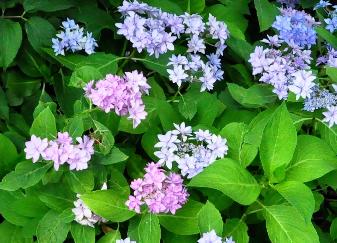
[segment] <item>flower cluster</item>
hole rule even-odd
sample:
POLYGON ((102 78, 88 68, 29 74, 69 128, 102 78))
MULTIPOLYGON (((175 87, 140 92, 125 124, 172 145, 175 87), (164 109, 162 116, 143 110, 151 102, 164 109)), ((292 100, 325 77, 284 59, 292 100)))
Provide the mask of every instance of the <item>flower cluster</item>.
POLYGON ((170 80, 180 86, 182 82, 191 82, 198 79, 202 84, 202 91, 212 89, 215 82, 223 78, 223 72, 221 69, 221 57, 226 47, 225 42, 229 35, 227 27, 224 22, 217 21, 215 17, 210 14, 208 22, 205 23, 200 15, 186 13, 180 16, 161 11, 161 9, 152 7, 144 3, 140 3, 135 0, 134 2, 124 1, 122 6, 119 7, 119 12, 123 15, 124 22, 115 24, 118 28, 118 34, 124 35, 126 39, 130 40, 135 48, 140 52, 145 50, 151 55, 156 57, 170 50, 174 50, 173 42, 184 34, 184 36, 187 40, 187 56, 173 55, 167 65, 173 67, 168 70, 170 80), (205 55, 207 39, 211 42, 216 41, 212 45, 215 50, 214 54, 205 55))
POLYGON ((95 47, 98 47, 96 40, 92 37, 92 33, 88 32, 85 34, 83 28, 80 28, 78 24, 75 23, 75 21, 67 18, 67 21, 63 21, 61 27, 63 30, 55 36, 58 38, 53 38, 52 41, 53 44, 52 47, 54 50, 55 55, 65 55, 65 51, 70 51, 74 52, 78 51, 83 50, 89 55, 95 52, 95 47))
POLYGON ((54 165, 54 169, 57 171, 59 168, 59 166, 65 163, 69 164, 70 170, 83 170, 88 168, 88 163, 94 153, 93 145, 94 141, 87 136, 80 137, 76 138, 77 144, 73 144, 73 140, 66 131, 63 133, 59 132, 57 137, 55 140, 49 141, 46 138, 42 139, 32 134, 31 140, 25 143, 25 147, 26 159, 32 159, 33 163, 37 162, 41 158, 47 161, 53 161, 54 165))
POLYGON ((217 158, 223 158, 227 153, 228 147, 226 143, 227 140, 218 135, 212 134, 207 130, 200 130, 193 132, 191 126, 185 126, 185 122, 179 125, 175 124, 174 125, 176 129, 168 132, 163 135, 158 135, 159 142, 155 146, 156 148, 160 148, 160 151, 156 151, 155 154, 159 159, 158 163, 162 165, 166 164, 166 165, 170 170, 172 167, 172 162, 176 162, 178 167, 181 171, 181 176, 187 176, 187 178, 191 178, 198 174, 205 168, 214 162, 217 158))
POLYGON ((123 116, 128 115, 128 119, 133 120, 133 127, 137 127, 142 120, 146 118, 147 114, 145 107, 141 98, 143 93, 148 94, 150 87, 148 84, 146 79, 141 72, 134 71, 132 72, 126 72, 124 76, 122 77, 115 75, 108 74, 105 78, 96 82, 92 81, 89 82, 84 89, 87 97, 91 100, 92 103, 107 113, 113 109, 117 115, 123 116))
POLYGON ((276 17, 276 21, 272 25, 279 33, 279 38, 283 40, 288 44, 292 46, 295 45, 302 47, 310 47, 316 43, 317 36, 314 28, 318 23, 316 23, 314 18, 307 14, 303 11, 299 11, 291 8, 287 8, 285 9, 281 9, 281 15, 276 17))
POLYGON ((186 28, 185 34, 188 34, 187 51, 187 55, 172 55, 168 64, 172 68, 167 70, 168 71, 170 80, 175 83, 180 87, 183 82, 187 82, 200 81, 202 85, 201 87, 201 91, 212 90, 215 82, 223 79, 223 75, 224 73, 221 68, 221 57, 226 47, 225 42, 229 36, 229 33, 225 22, 217 21, 215 17, 209 14, 208 22, 204 23, 202 18, 200 15, 192 14, 194 15, 185 14, 183 17, 186 28), (208 38, 217 42, 213 45, 215 52, 205 56, 207 39, 208 38))
POLYGON ((253 75, 261 75, 258 81, 270 84, 274 87, 273 92, 278 95, 279 99, 287 99, 289 91, 295 93, 297 99, 310 97, 311 94, 315 85, 313 81, 317 78, 309 70, 309 65, 312 59, 310 50, 304 50, 297 46, 280 48, 283 41, 279 40, 278 36, 268 37, 268 39, 262 40, 270 46, 266 48, 257 45, 254 52, 251 53, 249 61, 253 68, 253 75))
POLYGON ((321 56, 317 58, 317 66, 324 64, 324 65, 332 67, 337 67, 337 50, 336 50, 329 45, 328 44, 326 48, 327 52, 326 54, 321 56))
POLYGON ((321 89, 317 86, 314 86, 313 91, 310 97, 306 98, 304 102, 304 110, 312 112, 318 109, 330 107, 336 104, 337 104, 337 95, 333 93, 329 92, 329 90, 325 89, 321 89))
MULTIPOLYGON (((74 206, 75 206, 72 210, 72 211, 75 216, 75 221, 82 225, 91 226, 89 227, 94 227, 94 224, 102 222, 104 223, 108 221, 92 212, 84 202, 80 199, 80 195, 78 193, 77 195, 78 200, 74 201, 74 206)), ((105 190, 107 189, 107 185, 105 182, 100 190, 105 190)))
POLYGON ((224 240, 216 234, 215 230, 212 230, 212 231, 205 233, 203 233, 202 237, 196 242, 201 243, 235 243, 235 241, 231 238, 233 237, 225 238, 224 240))
POLYGON ((183 183, 183 180, 180 175, 173 173, 166 175, 164 170, 160 168, 160 165, 155 163, 149 163, 145 168, 146 173, 142 179, 140 178, 135 180, 131 182, 131 188, 134 190, 133 195, 130 195, 128 200, 126 203, 130 210, 134 210, 138 213, 140 213, 140 206, 144 204, 148 206, 150 213, 166 213, 170 212, 173 214, 186 203, 189 195, 183 183))

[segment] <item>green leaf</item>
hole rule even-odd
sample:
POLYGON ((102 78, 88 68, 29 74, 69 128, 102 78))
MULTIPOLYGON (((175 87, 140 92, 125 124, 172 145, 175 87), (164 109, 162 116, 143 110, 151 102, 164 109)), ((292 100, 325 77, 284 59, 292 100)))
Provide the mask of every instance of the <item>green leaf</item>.
POLYGON ((279 11, 277 7, 273 4, 271 3, 267 0, 254 0, 255 7, 257 12, 258 20, 259 20, 260 32, 264 31, 268 29, 269 29, 275 20, 277 15, 279 15, 279 11))
POLYGON ((70 224, 66 223, 63 218, 60 214, 52 210, 50 210, 39 222, 36 234, 39 243, 61 243, 65 241, 68 233, 70 229, 70 224))
POLYGON ((118 60, 123 59, 112 54, 108 54, 101 52, 94 53, 88 56, 77 54, 68 54, 65 56, 55 56, 53 50, 48 48, 42 49, 50 56, 63 65, 72 71, 83 66, 90 66, 96 68, 102 75, 111 74, 115 74, 118 68, 117 64, 118 60))
POLYGON ((244 220, 237 219, 233 218, 235 219, 228 219, 224 225, 224 234, 222 234, 226 237, 232 237, 233 240, 237 243, 249 243, 248 228, 245 222, 242 221, 244 220))
POLYGON ((120 235, 119 231, 112 230, 110 231, 100 238, 97 242, 98 243, 116 243, 116 240, 121 239, 121 235, 120 235))
POLYGON ((226 158, 214 162, 214 163, 204 169, 205 170, 193 178, 187 186, 194 187, 203 187, 215 189, 220 191, 231 198, 239 203, 244 205, 248 205, 252 203, 256 200, 260 193, 260 187, 252 175, 238 164, 239 163, 230 159, 226 158))
POLYGON ((156 150, 157 149, 153 146, 158 142, 158 134, 160 134, 163 132, 157 127, 153 127, 143 134, 141 142, 143 148, 146 152, 154 161, 158 160, 158 159, 154 154, 154 153, 156 150))
MULTIPOLYGON (((247 61, 248 60, 250 55, 253 51, 254 49, 252 45, 248 42, 241 38, 233 37, 229 39, 228 38, 227 43, 229 47, 235 54, 236 55, 245 61, 247 61)), ((235 56, 234 57, 235 59, 235 56)))
POLYGON ((32 126, 30 130, 30 134, 33 135, 43 138, 47 138, 51 139, 55 138, 57 131, 55 118, 49 107, 47 107, 42 111, 41 111, 37 117, 33 120, 32 126))
POLYGON ((92 171, 90 170, 85 170, 81 171, 70 171, 66 174, 66 178, 71 189, 76 193, 82 194, 91 191, 94 187, 94 175, 92 171))
POLYGON ((180 123, 181 119, 181 118, 178 113, 174 110, 171 104, 170 104, 165 100, 166 101, 160 100, 155 100, 156 106, 158 111, 158 115, 161 122, 162 126, 165 131, 172 129, 173 125, 173 123, 180 123))
POLYGON ((179 111, 186 119, 191 120, 196 115, 197 111, 197 102, 193 99, 180 99, 178 106, 179 111))
POLYGON ((96 128, 95 133, 99 138, 99 147, 101 152, 105 155, 107 155, 111 150, 114 144, 114 138, 110 130, 109 129, 99 122, 95 120, 93 120, 94 124, 96 128))
POLYGON ((316 27, 315 30, 318 35, 319 36, 329 43, 335 50, 337 47, 337 37, 335 36, 327 30, 325 28, 321 27, 316 27))
POLYGON ((205 233, 214 230, 217 234, 218 235, 222 235, 223 227, 223 223, 221 215, 219 211, 213 204, 208 201, 207 202, 202 208, 199 212, 198 217, 198 218, 200 233, 205 233))
POLYGON ((337 68, 333 67, 326 66, 326 73, 335 84, 337 81, 337 68))
POLYGON ((335 240, 337 239, 337 218, 335 218, 332 222, 330 226, 330 234, 332 239, 335 240))
POLYGON ((13 168, 18 157, 17 149, 10 139, 5 136, 2 134, 0 134, 0 155, 1 153, 0 162, 0 175, 3 173, 5 173, 13 168))
POLYGON ((36 51, 41 54, 43 46, 44 47, 50 47, 52 43, 51 40, 54 36, 56 33, 56 31, 52 24, 47 20, 43 18, 35 16, 29 18, 27 22, 25 23, 25 27, 28 39, 31 45, 34 49, 36 51))
POLYGON ((48 12, 52 12, 67 9, 71 7, 75 6, 72 0, 24 0, 23 4, 25 11, 30 12, 43 11, 48 12))
POLYGON ((19 189, 19 188, 23 188, 25 189, 30 187, 33 186, 39 182, 48 170, 53 165, 50 163, 46 164, 42 163, 33 163, 30 161, 25 161, 17 164, 15 171, 13 171, 6 175, 2 180, 0 184, 0 189, 8 191, 15 191, 19 189))
POLYGON ((78 138, 76 137, 81 137, 84 131, 84 123, 82 117, 78 116, 76 116, 70 120, 67 130, 68 131, 70 136, 74 139, 78 138))
POLYGON ((84 202, 92 211, 101 216, 113 222, 123 222, 129 219, 135 215, 135 213, 131 211, 126 207, 125 203, 128 198, 128 196, 124 191, 114 190, 108 189, 110 190, 105 190, 95 191, 81 195, 81 198, 84 202))
POLYGON ((244 140, 246 143, 255 145, 258 147, 260 146, 263 134, 264 131, 266 126, 269 122, 273 116, 274 111, 276 110, 274 108, 270 108, 258 114, 250 123, 248 127, 248 131, 246 135, 244 140))
POLYGON ((314 197, 311 191, 307 186, 300 182, 292 181, 287 181, 273 187, 281 196, 295 208, 296 208, 305 220, 306 222, 310 222, 315 208, 315 202, 314 197))
POLYGON ((158 217, 154 214, 148 213, 143 215, 140 222, 138 226, 138 234, 139 242, 142 243, 149 243, 147 242, 155 243, 159 243, 161 238, 161 231, 159 222, 158 217))
POLYGON ((254 85, 247 89, 244 88, 236 84, 232 83, 228 83, 229 92, 235 100, 243 106, 249 108, 256 108, 263 107, 267 104, 272 103, 276 100, 276 96, 272 91, 270 87, 265 85, 259 84, 254 85))
POLYGON ((32 241, 32 239, 31 238, 27 238, 23 235, 22 230, 22 228, 9 223, 10 222, 4 221, 0 224, 0 227, 1 241, 5 243, 31 243, 32 241))
POLYGON ((318 130, 322 139, 327 143, 328 143, 335 153, 337 153, 337 126, 329 127, 327 123, 320 120, 317 121, 321 122, 318 125, 318 130))
POLYGON ((201 209, 203 205, 203 204, 200 203, 192 200, 189 200, 182 208, 177 211, 175 215, 167 214, 162 214, 158 215, 160 223, 163 227, 169 231, 179 235, 191 235, 199 233, 198 220, 198 214, 201 209))
POLYGON ((247 167, 254 159, 256 156, 258 151, 258 147, 254 145, 248 144, 244 142, 245 135, 246 135, 248 131, 248 127, 246 124, 242 123, 230 123, 225 127, 221 130, 220 135, 225 138, 227 139, 227 143, 229 148, 228 152, 228 156, 239 162, 243 167, 247 167))
POLYGON ((317 234, 314 228, 310 222, 306 223, 303 218, 294 207, 281 205, 275 205, 271 206, 263 206, 265 214, 266 224, 268 234, 271 242, 275 243, 284 242, 301 243, 305 242, 312 243, 317 243, 319 242, 317 234))
POLYGON ((18 51, 21 45, 22 37, 22 32, 20 24, 18 22, 14 22, 6 19, 0 18, 0 30, 1 28, 0 35, 0 67, 2 67, 7 68, 12 62, 17 54, 18 51))
POLYGON ((89 81, 96 80, 103 78, 102 74, 99 72, 97 68, 90 66, 82 66, 80 67, 75 69, 70 78, 70 81, 68 85, 71 86, 78 88, 84 88, 89 81))
POLYGON ((262 165, 266 175, 272 180, 280 180, 284 175, 281 175, 281 178, 275 173, 279 172, 276 170, 281 168, 283 174, 284 174, 284 169, 290 162, 293 156, 296 147, 297 139, 297 132, 289 113, 285 104, 283 103, 275 112, 272 118, 268 123, 264 131, 260 147, 260 157, 262 165))
POLYGON ((190 13, 200 13, 204 10, 205 6, 205 0, 187 0, 187 12, 190 13))
POLYGON ((38 190, 38 197, 41 201, 45 203, 45 205, 54 210, 61 212, 74 206, 73 202, 76 200, 76 195, 69 188, 68 184, 60 182, 58 183, 50 183, 46 185, 38 190))
POLYGON ((119 163, 124 161, 128 159, 128 155, 124 154, 119 148, 115 147, 113 147, 110 153, 104 156, 97 156, 98 159, 97 160, 99 164, 105 165, 109 165, 119 163))
POLYGON ((334 151, 322 140, 316 137, 307 135, 302 135, 298 137, 298 142, 295 153, 293 159, 291 163, 287 169, 286 176, 287 180, 291 180, 305 182, 311 181, 320 177, 321 177, 331 171, 337 169, 337 160, 334 151))
POLYGON ((77 223, 73 223, 72 222, 70 232, 71 230, 71 234, 75 242, 76 243, 95 243, 95 228, 87 226, 84 226, 77 223))

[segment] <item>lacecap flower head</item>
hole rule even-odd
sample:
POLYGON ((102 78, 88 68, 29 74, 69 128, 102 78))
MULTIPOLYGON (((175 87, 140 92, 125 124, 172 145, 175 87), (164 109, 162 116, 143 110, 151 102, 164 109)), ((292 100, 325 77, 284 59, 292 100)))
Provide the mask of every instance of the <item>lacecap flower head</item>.
POLYGON ((83 50, 89 55, 95 52, 95 48, 98 46, 96 40, 92 37, 92 33, 88 32, 85 33, 83 28, 80 28, 78 24, 76 24, 74 20, 67 18, 67 21, 63 21, 61 27, 63 30, 56 35, 56 38, 52 38, 52 47, 54 50, 55 55, 65 55, 65 52, 68 51, 74 52, 83 50))
POLYGON ((226 139, 211 133, 207 130, 200 130, 193 132, 191 127, 184 124, 186 123, 181 123, 180 125, 174 124, 176 129, 168 132, 162 135, 158 135, 159 142, 154 147, 161 149, 154 153, 159 159, 158 163, 161 165, 166 165, 167 168, 172 169, 173 163, 174 161, 180 170, 181 176, 187 176, 187 178, 191 178, 203 171, 203 169, 207 167, 217 159, 223 158, 227 154, 228 148, 226 139))
POLYGON ((109 74, 103 79, 96 82, 92 81, 89 82, 84 89, 86 97, 88 97, 92 103, 107 113, 113 110, 118 116, 126 116, 133 121, 133 127, 137 127, 143 119, 145 119, 147 115, 142 99, 143 93, 148 94, 150 87, 147 82, 146 79, 141 72, 134 71, 132 72, 126 72, 124 76, 120 76, 109 74))

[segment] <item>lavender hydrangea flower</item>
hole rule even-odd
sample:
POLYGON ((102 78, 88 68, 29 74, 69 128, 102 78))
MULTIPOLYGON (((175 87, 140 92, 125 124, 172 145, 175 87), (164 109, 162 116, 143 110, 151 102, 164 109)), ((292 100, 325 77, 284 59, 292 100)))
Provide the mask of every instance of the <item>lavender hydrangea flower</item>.
POLYGON ((214 82, 223 79, 223 72, 219 62, 216 66, 210 61, 207 62, 207 58, 204 54, 206 53, 206 43, 212 42, 212 47, 216 48, 215 53, 210 55, 214 61, 216 56, 219 61, 226 47, 225 42, 229 36, 227 25, 221 21, 217 21, 215 17, 210 14, 207 24, 200 15, 186 13, 180 16, 164 12, 158 8, 152 7, 147 4, 136 1, 130 2, 124 0, 123 5, 117 8, 122 15, 123 22, 115 24, 118 29, 117 33, 122 35, 131 42, 133 46, 139 52, 146 50, 149 54, 158 58, 160 55, 174 49, 174 41, 182 37, 186 37, 188 50, 186 56, 179 55, 180 60, 184 56, 184 62, 176 60, 176 55, 172 56, 168 66, 169 79, 180 87, 185 82, 199 81, 203 83, 201 91, 213 89, 214 82), (199 58, 199 63, 195 62, 196 58, 199 58))
POLYGON ((336 124, 337 124, 337 106, 329 106, 331 107, 327 107, 327 111, 322 114, 326 117, 324 117, 323 121, 327 122, 329 125, 329 127, 331 127, 336 124))
POLYGON ((57 138, 54 140, 49 141, 46 139, 41 139, 32 134, 31 140, 26 143, 26 147, 24 150, 26 154, 26 159, 32 159, 34 163, 38 161, 41 155, 43 160, 49 161, 53 161, 55 170, 59 169, 60 165, 67 163, 69 166, 70 170, 83 170, 88 168, 88 163, 91 159, 91 157, 94 153, 93 145, 94 141, 86 136, 75 138, 80 144, 74 144, 72 139, 67 132, 63 133, 59 132, 57 138))
POLYGON ((218 236, 217 235, 215 231, 213 229, 212 231, 205 233, 203 233, 202 237, 196 242, 200 243, 222 243, 222 238, 218 236))
POLYGON ((314 28, 316 24, 315 19, 303 11, 299 11, 291 8, 281 9, 281 15, 276 17, 276 21, 272 25, 279 33, 279 37, 283 40, 290 45, 296 45, 302 47, 310 47, 316 43, 317 37, 314 28))
POLYGON ((294 76, 293 83, 289 86, 289 90, 296 94, 297 101, 300 97, 305 98, 310 97, 310 95, 312 91, 312 89, 315 85, 313 82, 316 78, 312 73, 311 71, 300 70, 292 74, 293 78, 294 76))
POLYGON ((179 125, 174 123, 176 129, 168 132, 163 135, 158 135, 159 142, 154 147, 161 149, 154 153, 159 159, 158 163, 162 165, 166 165, 167 168, 172 169, 173 162, 176 162, 182 176, 187 176, 187 178, 191 178, 203 171, 203 169, 213 163, 216 159, 224 157, 227 153, 228 148, 226 139, 216 135, 212 134, 207 130, 200 130, 193 132, 191 126, 185 126, 185 122, 179 125))
MULTIPOLYGON (((83 225, 93 227, 96 223, 107 222, 107 220, 99 216, 92 212, 88 206, 80 199, 80 195, 78 193, 77 196, 78 200, 74 201, 74 206, 75 206, 72 210, 73 213, 75 217, 75 221, 80 224, 83 225)), ((106 190, 107 186, 105 182, 100 190, 106 190)))
POLYGON ((169 212, 173 214, 186 203, 189 195, 184 185, 183 184, 183 180, 180 175, 173 173, 166 175, 164 170, 160 168, 160 164, 150 163, 145 167, 146 173, 143 178, 135 179, 137 180, 132 181, 130 187, 134 190, 133 195, 130 195, 128 200, 126 203, 130 210, 134 210, 135 212, 140 213, 140 206, 146 204, 148 207, 150 212, 155 214, 162 213, 167 213, 169 212))
POLYGON ((94 81, 89 82, 84 89, 85 90, 85 94, 91 101, 95 105, 107 113, 114 109, 117 115, 124 116, 128 115, 128 119, 132 119, 134 128, 138 126, 142 120, 146 118, 147 114, 145 107, 141 98, 144 93, 148 95, 150 87, 146 81, 146 79, 141 72, 134 71, 132 72, 126 72, 123 77, 109 74, 104 79, 97 81, 94 86, 94 81))
POLYGON ((37 162, 40 158, 40 156, 44 156, 45 151, 48 146, 48 140, 46 139, 42 139, 33 135, 31 136, 31 140, 25 143, 25 147, 24 151, 26 154, 26 159, 32 159, 33 163, 37 162))
POLYGON ((303 90, 301 97, 306 97, 303 92, 307 90, 307 96, 313 86, 313 81, 300 83, 300 78, 299 74, 311 67, 309 65, 312 59, 310 50, 306 50, 295 45, 291 46, 284 46, 285 42, 275 37, 268 36, 268 39, 262 41, 269 45, 269 48, 264 48, 258 45, 253 53, 251 53, 249 61, 253 68, 253 75, 261 75, 258 81, 265 83, 270 84, 274 87, 273 92, 278 95, 279 99, 286 99, 291 88, 296 94, 302 90, 303 90), (310 87, 302 86, 307 83, 310 87))
POLYGON ((124 239, 116 240, 116 243, 136 243, 136 241, 129 240, 131 239, 129 238, 125 238, 127 239, 122 240, 124 239))
POLYGON ((63 21, 61 27, 63 30, 55 36, 57 37, 52 39, 52 47, 54 50, 55 55, 65 55, 65 51, 70 51, 74 52, 78 51, 83 50, 89 55, 95 52, 94 50, 98 45, 96 41, 92 36, 92 33, 88 32, 84 34, 83 28, 80 28, 78 24, 76 24, 74 20, 67 18, 67 21, 63 21))

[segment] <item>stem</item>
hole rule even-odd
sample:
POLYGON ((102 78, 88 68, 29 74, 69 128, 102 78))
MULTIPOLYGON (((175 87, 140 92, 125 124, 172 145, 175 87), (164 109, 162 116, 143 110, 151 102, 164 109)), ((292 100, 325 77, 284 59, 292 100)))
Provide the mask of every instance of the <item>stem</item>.
POLYGON ((134 55, 135 54, 135 50, 133 50, 131 54, 129 55, 131 56, 126 57, 124 61, 118 69, 118 72, 122 70, 123 70, 124 66, 127 64, 130 59, 132 59, 132 58, 134 55))
POLYGON ((25 10, 20 16, 6 16, 4 15, 5 11, 6 10, 2 9, 2 13, 1 18, 6 19, 21 19, 25 21, 27 21, 26 17, 25 19, 24 16, 26 14, 25 10))

